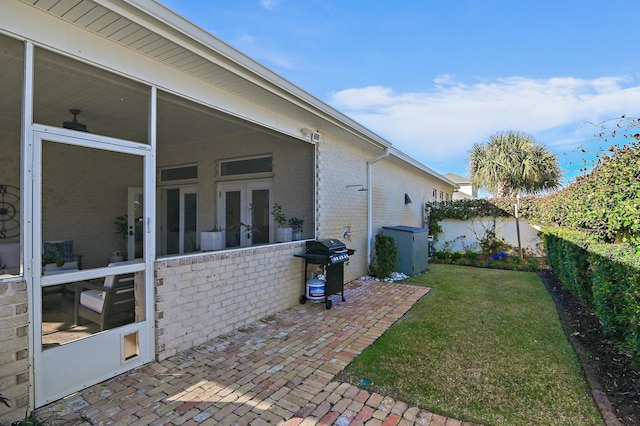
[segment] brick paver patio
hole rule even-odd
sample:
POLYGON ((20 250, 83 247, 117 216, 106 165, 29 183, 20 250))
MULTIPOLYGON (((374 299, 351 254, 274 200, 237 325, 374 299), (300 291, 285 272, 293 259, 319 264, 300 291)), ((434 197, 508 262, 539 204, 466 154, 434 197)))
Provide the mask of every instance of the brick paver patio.
POLYGON ((335 295, 333 308, 327 311, 323 304, 308 303, 289 309, 160 362, 155 362, 97 385, 38 410, 38 415, 46 417, 56 416, 70 425, 88 424, 82 420, 89 420, 95 425, 292 425, 381 425, 464 425, 460 421, 433 414, 399 401, 335 380, 336 374, 407 312, 416 301, 428 293, 429 289, 413 285, 356 280, 345 286, 346 303, 335 295))

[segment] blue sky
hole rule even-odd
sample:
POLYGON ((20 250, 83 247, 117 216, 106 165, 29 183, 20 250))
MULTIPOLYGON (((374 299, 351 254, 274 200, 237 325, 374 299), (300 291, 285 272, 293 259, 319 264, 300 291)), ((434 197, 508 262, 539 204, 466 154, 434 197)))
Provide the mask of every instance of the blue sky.
POLYGON ((484 143, 494 132, 510 130, 527 132, 558 156, 567 181, 575 177, 582 166, 592 164, 590 154, 608 143, 594 136, 599 131, 595 124, 624 115, 640 117, 640 55, 636 46, 640 37, 640 2, 636 0, 454 0, 159 0, 163 4, 326 103, 355 119, 405 152, 440 173, 452 172, 466 176, 468 151, 474 143, 484 143))

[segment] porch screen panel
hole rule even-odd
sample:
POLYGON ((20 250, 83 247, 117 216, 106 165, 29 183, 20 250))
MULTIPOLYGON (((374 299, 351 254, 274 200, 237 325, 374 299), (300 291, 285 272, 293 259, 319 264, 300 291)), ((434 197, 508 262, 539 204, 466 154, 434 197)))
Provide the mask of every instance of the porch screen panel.
POLYGON ((0 277, 7 275, 16 275, 20 273, 20 251, 21 213, 20 209, 21 191, 20 177, 21 173, 20 136, 21 112, 24 65, 24 48, 23 43, 0 34, 0 90, 2 106, 0 110, 0 172, 0 277))
MULTIPOLYGON (((42 229, 43 245, 42 262, 44 275, 59 275, 82 270, 114 266, 127 258, 129 229, 120 219, 127 216, 129 200, 129 189, 143 187, 143 159, 138 156, 61 143, 44 141, 42 148, 42 229)), ((144 272, 134 274, 110 275, 86 282, 68 282, 64 284, 49 285, 42 288, 42 339, 43 349, 53 348, 101 331, 144 320, 144 272)))
POLYGON ((148 124, 150 97, 150 87, 105 70, 57 54, 41 48, 36 48, 34 70, 34 121, 37 123, 108 136, 148 144, 148 124))

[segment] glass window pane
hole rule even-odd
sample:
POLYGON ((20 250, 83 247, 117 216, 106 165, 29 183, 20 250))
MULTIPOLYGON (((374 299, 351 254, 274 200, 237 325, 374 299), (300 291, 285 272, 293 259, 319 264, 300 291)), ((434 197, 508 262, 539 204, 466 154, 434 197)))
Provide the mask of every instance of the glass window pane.
POLYGON ((198 179, 198 170, 197 166, 187 166, 185 167, 179 167, 162 169, 160 172, 160 179, 162 182, 183 180, 194 179, 198 179))
POLYGON ((221 176, 226 176, 247 174, 268 172, 272 172, 272 156, 258 158, 229 161, 224 161, 220 163, 221 176))

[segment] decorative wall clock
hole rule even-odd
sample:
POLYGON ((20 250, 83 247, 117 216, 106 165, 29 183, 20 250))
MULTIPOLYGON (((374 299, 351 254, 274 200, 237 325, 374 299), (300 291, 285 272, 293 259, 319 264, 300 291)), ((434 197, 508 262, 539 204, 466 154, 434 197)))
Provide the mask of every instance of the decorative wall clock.
POLYGON ((20 188, 10 185, 0 184, 0 239, 5 238, 11 238, 20 235, 20 188))

